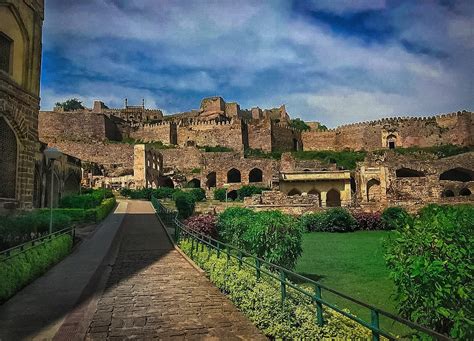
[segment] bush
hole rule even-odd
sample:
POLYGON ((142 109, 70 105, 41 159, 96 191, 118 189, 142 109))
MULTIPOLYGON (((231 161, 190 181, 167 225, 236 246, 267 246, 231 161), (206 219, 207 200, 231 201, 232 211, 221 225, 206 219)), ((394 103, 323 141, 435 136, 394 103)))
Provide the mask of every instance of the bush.
POLYGON ((200 188, 194 188, 189 191, 189 192, 194 198, 196 202, 200 202, 205 200, 206 198, 206 194, 204 189, 200 188))
POLYGON ((7 260, 0 262, 0 293, 0 303, 5 301, 29 283, 47 271, 50 267, 58 262, 71 252, 72 244, 72 237, 69 235, 62 235, 26 251, 18 254, 7 260))
POLYGON ((180 218, 185 219, 189 217, 194 213, 195 205, 195 200, 194 196, 190 193, 179 191, 181 192, 176 192, 173 196, 174 201, 175 199, 175 204, 178 211, 178 214, 180 218))
POLYGON ((113 197, 113 192, 109 189, 101 189, 95 190, 87 194, 73 195, 67 196, 61 199, 59 205, 60 208, 75 208, 86 209, 93 208, 99 206, 103 199, 113 197))
POLYGON ((235 306, 241 311, 267 336, 271 339, 296 340, 347 339, 355 340, 370 339, 369 331, 353 321, 334 311, 326 308, 324 313, 325 323, 324 327, 319 327, 315 320, 315 306, 312 300, 288 286, 287 291, 287 297, 283 306, 281 302, 281 291, 279 283, 272 281, 266 275, 257 280, 255 274, 255 269, 249 269, 245 266, 239 267, 237 261, 232 258, 227 262, 226 257, 222 255, 219 259, 214 249, 209 257, 208 251, 202 251, 194 250, 191 254, 191 242, 182 239, 180 246, 190 257, 208 273, 210 279, 222 292, 226 293, 235 306))
POLYGON ((357 223, 357 227, 356 228, 360 230, 367 230, 371 231, 376 230, 383 230, 385 226, 382 222, 381 218, 381 214, 377 212, 370 213, 362 212, 356 212, 358 213, 353 213, 353 216, 357 223))
POLYGON ((224 188, 219 188, 214 190, 214 199, 217 200, 221 201, 225 201, 226 197, 226 189, 224 188))
POLYGON ((238 191, 238 196, 240 200, 242 200, 246 197, 249 197, 256 194, 261 194, 263 190, 267 189, 265 188, 259 187, 249 185, 251 186, 242 186, 238 191))
POLYGON ((381 216, 381 220, 384 226, 384 229, 389 230, 394 230, 398 228, 402 228, 412 224, 413 219, 408 212, 404 209, 400 207, 389 207, 384 210, 381 216))
POLYGON ((354 231, 357 227, 357 222, 347 209, 339 208, 332 208, 322 212, 305 214, 300 217, 299 223, 303 230, 310 232, 349 232, 354 231))
POLYGON ((466 340, 474 338, 474 331, 471 318, 474 306, 472 298, 474 294, 474 280, 472 264, 474 264, 474 207, 468 205, 452 206, 430 205, 420 211, 419 215, 411 225, 406 224, 398 227, 393 237, 387 241, 386 261, 396 286, 399 312, 404 316, 413 321, 432 328, 453 338, 466 340))
POLYGON ((177 190, 173 188, 165 187, 161 187, 163 188, 160 188, 153 190, 152 195, 159 199, 170 198, 172 198, 173 195, 177 190))
POLYGON ((115 197, 113 197, 107 199, 102 202, 100 206, 95 209, 95 221, 97 222, 101 221, 106 218, 115 206, 116 205, 116 201, 115 197))
POLYGON ((184 222, 186 226, 194 230, 216 239, 218 237, 217 228, 216 230, 217 217, 214 215, 207 214, 203 215, 194 216, 189 218, 184 222))
POLYGON ((272 211, 254 212, 248 209, 242 208, 227 208, 218 218, 218 232, 223 241, 246 251, 273 263, 289 268, 293 268, 302 251, 301 246, 302 231, 300 227, 291 216, 284 214, 279 211, 272 211))

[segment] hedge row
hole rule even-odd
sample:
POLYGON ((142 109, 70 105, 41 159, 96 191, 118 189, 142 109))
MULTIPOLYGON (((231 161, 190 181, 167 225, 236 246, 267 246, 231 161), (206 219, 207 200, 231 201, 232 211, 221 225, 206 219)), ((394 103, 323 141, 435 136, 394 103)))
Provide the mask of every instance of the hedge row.
POLYGON ((397 207, 391 207, 384 210, 382 214, 375 212, 371 213, 359 212, 351 213, 347 210, 343 208, 333 208, 321 212, 305 214, 299 217, 299 223, 306 232, 350 232, 358 230, 391 230, 403 227, 410 223, 413 219, 403 208, 397 207))
POLYGON ((22 288, 44 273, 52 266, 57 263, 70 253, 73 243, 71 235, 62 235, 30 249, 24 252, 4 261, 0 261, 0 303, 2 303, 12 296, 22 288))
POLYGON ((194 251, 191 256, 191 243, 186 240, 181 240, 180 245, 181 249, 187 254, 202 268, 206 271, 210 279, 220 290, 226 294, 237 308, 241 311, 266 335, 272 339, 294 340, 349 339, 367 339, 371 337, 370 331, 346 317, 327 308, 324 311, 325 326, 319 327, 316 322, 316 308, 309 298, 287 286, 287 298, 284 305, 281 304, 281 291, 279 283, 271 280, 265 275, 257 280, 255 274, 255 270, 244 267, 240 269, 235 259, 231 258, 228 264, 224 255, 218 258, 216 252, 212 251, 210 257, 208 251, 194 251))

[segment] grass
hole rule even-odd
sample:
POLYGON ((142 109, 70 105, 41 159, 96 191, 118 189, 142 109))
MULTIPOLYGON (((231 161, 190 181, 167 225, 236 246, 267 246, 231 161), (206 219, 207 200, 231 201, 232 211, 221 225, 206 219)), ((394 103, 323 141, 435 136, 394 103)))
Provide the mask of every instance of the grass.
MULTIPOLYGON (((389 272, 385 265, 383 254, 383 241, 392 232, 382 231, 359 231, 350 233, 336 233, 320 232, 306 233, 303 238, 303 253, 296 266, 296 272, 314 280, 319 280, 323 284, 338 291, 364 302, 375 306, 391 313, 397 314, 396 302, 393 296, 395 292, 395 287, 389 276, 389 272)), ((366 321, 370 321, 370 312, 366 309, 344 299, 339 298, 323 290, 323 298, 343 308, 347 308, 352 312, 366 321)), ((406 333, 405 329, 398 325, 393 326, 387 321, 381 318, 381 326, 400 335, 406 333)))

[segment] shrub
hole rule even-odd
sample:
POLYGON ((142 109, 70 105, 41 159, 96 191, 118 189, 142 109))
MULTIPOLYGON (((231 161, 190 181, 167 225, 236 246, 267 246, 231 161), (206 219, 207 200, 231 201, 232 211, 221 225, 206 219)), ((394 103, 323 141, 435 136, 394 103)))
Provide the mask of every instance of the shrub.
POLYGON ((249 197, 255 194, 261 194, 263 190, 267 189, 266 188, 249 185, 251 186, 242 186, 238 191, 238 196, 240 200, 242 200, 246 197, 249 197))
POLYGON ((394 230, 394 229, 406 227, 407 225, 411 225, 413 220, 409 213, 404 209, 400 207, 389 207, 384 210, 381 216, 381 220, 384 226, 384 229, 389 230, 394 230))
POLYGON ((115 197, 113 197, 107 199, 102 202, 100 206, 95 209, 95 221, 97 222, 101 221, 106 218, 115 206, 116 205, 116 201, 115 197))
POLYGON ((153 190, 152 195, 159 199, 170 198, 172 198, 173 195, 177 190, 167 187, 163 187, 153 190))
POLYGON ((222 254, 219 259, 214 249, 209 256, 208 251, 194 250, 191 254, 191 242, 182 239, 179 247, 209 274, 210 279, 222 292, 226 293, 235 306, 241 311, 266 335, 271 339, 296 340, 346 339, 359 340, 371 338, 368 330, 340 314, 326 308, 324 313, 325 323, 324 327, 319 327, 315 320, 315 306, 310 299, 288 286, 287 291, 287 298, 284 305, 281 304, 281 291, 279 283, 272 281, 266 275, 257 280, 255 274, 255 269, 249 269, 245 266, 239 267, 237 261, 231 257, 229 263, 222 254))
POLYGON ((181 192, 176 192, 173 196, 178 213, 179 217, 185 219, 189 217, 194 213, 195 205, 195 200, 194 196, 190 193, 179 191, 181 192))
POLYGON ((225 201, 226 197, 226 189, 224 188, 219 188, 214 190, 214 199, 217 200, 221 201, 225 201))
POLYGON ((218 236, 216 227, 217 219, 215 215, 206 214, 204 215, 199 215, 188 218, 184 223, 185 225, 194 230, 216 239, 218 236))
POLYGON ((113 192, 109 189, 101 189, 95 190, 87 194, 73 195, 67 196, 61 199, 59 205, 60 208, 75 208, 86 209, 93 208, 99 206, 103 199, 113 197, 113 192))
POLYGON ((347 209, 339 208, 332 208, 323 212, 313 213, 302 215, 299 220, 299 223, 303 230, 321 232, 349 232, 354 231, 357 227, 357 222, 347 209))
POLYGON ((192 172, 190 173, 197 174, 201 172, 201 168, 194 168, 190 171, 192 172))
POLYGON ((62 235, 26 251, 18 254, 7 260, 0 262, 0 293, 0 303, 5 301, 29 283, 47 271, 52 266, 69 254, 72 246, 72 237, 69 235, 62 235))
POLYGON ((194 188, 189 191, 189 192, 194 198, 196 202, 200 202, 205 200, 206 198, 206 194, 204 189, 200 188, 194 188))
POLYGON ((130 197, 132 192, 132 190, 128 188, 124 188, 120 190, 120 192, 121 196, 126 197, 130 197))
POLYGON ((474 294, 472 265, 474 261, 474 240, 473 235, 474 223, 474 207, 468 205, 452 206, 429 205, 422 210, 411 226, 407 224, 399 227, 392 238, 387 241, 386 261, 396 286, 399 312, 404 316, 414 321, 457 339, 474 339, 474 334, 471 317, 474 307, 472 299, 474 294))
POLYGON ((381 214, 377 212, 368 213, 364 212, 356 212, 358 213, 353 213, 353 216, 357 223, 357 229, 362 230, 370 230, 368 231, 377 230, 383 230, 385 225, 382 222, 381 218, 381 214))
POLYGON ((218 232, 223 241, 276 264, 290 268, 294 267, 297 259, 302 252, 301 245, 302 231, 300 227, 292 217, 277 211, 254 212, 248 209, 235 207, 226 209, 218 218, 218 232))

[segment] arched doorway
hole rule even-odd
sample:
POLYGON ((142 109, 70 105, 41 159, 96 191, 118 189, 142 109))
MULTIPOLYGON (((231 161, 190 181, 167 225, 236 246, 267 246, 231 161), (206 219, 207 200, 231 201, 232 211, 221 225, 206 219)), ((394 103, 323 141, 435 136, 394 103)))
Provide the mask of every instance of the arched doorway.
POLYGON ((238 194, 237 190, 233 190, 229 192, 228 191, 227 198, 230 200, 234 201, 238 198, 238 194))
POLYGON ((401 168, 396 170, 396 176, 397 178, 416 177, 424 177, 425 175, 423 172, 408 168, 403 167, 401 168))
POLYGON ((370 202, 376 202, 380 200, 380 181, 376 179, 372 179, 367 182, 367 201, 370 202))
POLYGON ((387 136, 387 147, 390 149, 395 149, 396 147, 397 138, 396 135, 392 134, 391 134, 387 136))
POLYGON ((206 186, 208 189, 216 187, 216 172, 210 172, 206 177, 206 186))
POLYGON ((444 190, 441 195, 443 197, 454 197, 455 195, 453 191, 448 189, 446 190, 444 190))
POLYGON ((327 192, 326 199, 326 206, 329 207, 340 207, 341 205, 340 193, 336 190, 335 189, 331 189, 331 190, 327 192))
POLYGON ((460 190, 459 195, 462 196, 470 196, 472 194, 470 190, 468 188, 464 188, 460 190))
POLYGON ((263 171, 258 168, 253 168, 249 173, 249 182, 254 183, 263 181, 263 171))
POLYGON ((7 198, 16 198, 16 185, 17 163, 17 139, 13 130, 4 118, 0 116, 0 185, 0 197, 7 198))
POLYGON ((64 184, 64 194, 67 195, 76 194, 79 192, 80 182, 79 178, 74 174, 70 174, 67 178, 64 184))
POLYGON ((233 168, 227 172, 227 183, 240 183, 241 181, 241 175, 240 171, 234 168, 233 168))
POLYGON ((294 151, 298 151, 299 149, 299 144, 297 139, 295 138, 293 138, 293 149, 294 151))
POLYGON ((473 181, 474 179, 474 172, 470 170, 463 168, 454 168, 441 173, 439 179, 441 180, 445 180, 463 182, 473 181))
POLYGON ((290 196, 301 195, 301 193, 298 189, 294 188, 293 189, 289 191, 287 195, 290 196))
POLYGON ((158 181, 159 185, 159 187, 163 187, 174 188, 174 184, 171 178, 169 177, 160 177, 158 181))
POLYGON ((318 197, 318 204, 320 208, 321 206, 321 196, 319 191, 315 189, 311 189, 308 193, 308 195, 317 195, 318 197))
POLYGON ((200 188, 201 186, 201 181, 198 179, 194 178, 188 182, 187 185, 188 188, 200 188))

